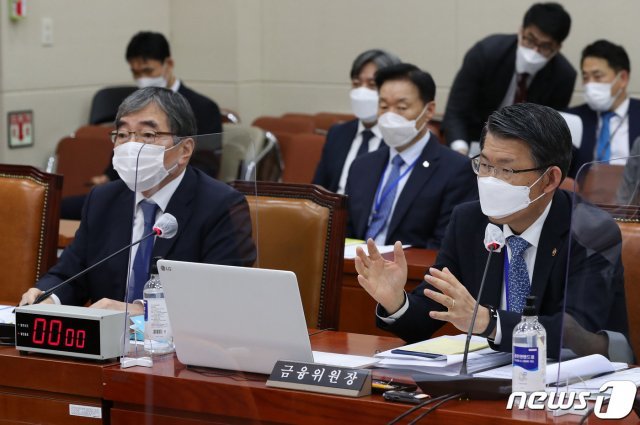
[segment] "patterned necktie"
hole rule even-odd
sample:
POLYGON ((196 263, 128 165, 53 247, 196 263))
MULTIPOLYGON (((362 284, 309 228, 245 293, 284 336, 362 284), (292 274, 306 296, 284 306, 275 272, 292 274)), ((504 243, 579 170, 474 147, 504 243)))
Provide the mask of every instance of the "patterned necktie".
POLYGON ((369 129, 365 129, 361 134, 362 138, 362 142, 357 152, 356 157, 362 156, 361 155, 369 152, 369 144, 370 140, 374 137, 374 133, 370 130, 369 129))
MULTIPOLYGON (((151 237, 144 240, 139 244, 133 265, 133 280, 132 287, 129 291, 128 302, 132 302, 137 299, 142 299, 144 285, 145 285, 149 278, 149 268, 155 238, 151 237)), ((146 236, 153 231, 153 225, 155 221, 156 212, 158 208, 157 204, 143 200, 138 204, 142 210, 144 218, 144 228, 142 236, 146 236)))
POLYGON ((526 102, 527 98, 527 80, 530 74, 526 73, 517 74, 517 80, 516 91, 514 97, 514 104, 526 102))
MULTIPOLYGON (((366 233, 366 239, 376 237, 384 227, 389 218, 397 190, 398 181, 397 181, 400 175, 400 170, 405 161, 397 154, 392 161, 392 167, 384 187, 378 196, 381 200, 381 203, 378 207, 378 211, 374 211, 371 222, 366 233)), ((374 210, 375 208, 375 203, 379 201, 378 199, 374 199, 374 210)))
POLYGON ((598 138, 597 147, 596 160, 601 161, 609 161, 611 155, 610 132, 610 120, 615 114, 614 112, 608 111, 601 114, 602 125, 600 131, 598 138))
POLYGON ((514 312, 521 313, 525 304, 526 297, 530 294, 530 284, 528 270, 523 256, 524 252, 530 245, 525 239, 517 236, 509 236, 507 240, 511 253, 508 270, 508 298, 509 310, 514 312))

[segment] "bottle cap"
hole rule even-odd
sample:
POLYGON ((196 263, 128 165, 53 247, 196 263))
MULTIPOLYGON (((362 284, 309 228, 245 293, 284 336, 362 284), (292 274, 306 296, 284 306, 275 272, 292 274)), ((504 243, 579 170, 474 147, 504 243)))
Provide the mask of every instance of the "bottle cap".
POLYGON ((537 311, 535 305, 536 296, 531 296, 527 296, 526 300, 526 304, 523 310, 522 315, 523 316, 535 316, 537 315, 537 311))
POLYGON ((163 259, 163 257, 159 256, 157 256, 152 258, 150 266, 150 274, 158 274, 158 272, 157 261, 163 259))

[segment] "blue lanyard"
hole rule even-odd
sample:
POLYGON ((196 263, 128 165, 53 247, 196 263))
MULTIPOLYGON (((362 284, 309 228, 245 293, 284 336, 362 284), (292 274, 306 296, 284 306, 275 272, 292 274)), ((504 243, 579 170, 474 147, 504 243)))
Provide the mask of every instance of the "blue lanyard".
POLYGON ((380 207, 390 193, 409 172, 414 168, 420 157, 418 157, 414 161, 396 180, 392 182, 382 194, 380 194, 384 178, 381 179, 377 188, 375 196, 374 209, 373 213, 375 214, 379 211, 380 207))

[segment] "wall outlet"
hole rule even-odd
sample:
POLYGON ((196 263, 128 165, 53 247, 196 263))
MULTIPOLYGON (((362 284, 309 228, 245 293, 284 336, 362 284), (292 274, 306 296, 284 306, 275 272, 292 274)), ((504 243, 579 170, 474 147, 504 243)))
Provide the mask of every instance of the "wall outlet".
POLYGON ((54 42, 53 31, 53 19, 48 17, 43 17, 41 23, 41 41, 42 45, 48 47, 53 46, 54 42))

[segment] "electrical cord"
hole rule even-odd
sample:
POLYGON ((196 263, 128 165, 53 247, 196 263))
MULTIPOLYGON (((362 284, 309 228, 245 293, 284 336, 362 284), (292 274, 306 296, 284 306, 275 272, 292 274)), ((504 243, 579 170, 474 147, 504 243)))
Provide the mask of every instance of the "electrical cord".
POLYGON ((436 404, 431 407, 427 410, 419 415, 413 420, 407 425, 414 425, 420 420, 436 409, 441 405, 447 402, 456 398, 458 398, 464 395, 464 393, 457 393, 459 394, 455 394, 443 399, 436 404))
POLYGON ((391 425, 395 424, 405 417, 425 406, 429 405, 431 403, 440 401, 451 396, 451 394, 448 394, 431 399, 429 399, 409 409, 387 423, 387 425, 391 425))
POLYGON ((310 337, 324 332, 327 331, 333 331, 336 329, 332 328, 325 328, 309 334, 308 336, 310 337))

